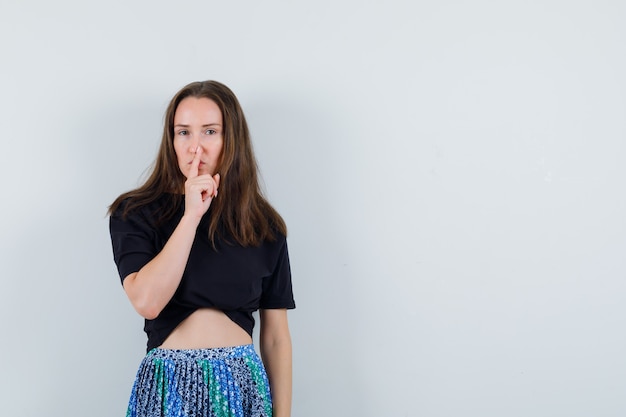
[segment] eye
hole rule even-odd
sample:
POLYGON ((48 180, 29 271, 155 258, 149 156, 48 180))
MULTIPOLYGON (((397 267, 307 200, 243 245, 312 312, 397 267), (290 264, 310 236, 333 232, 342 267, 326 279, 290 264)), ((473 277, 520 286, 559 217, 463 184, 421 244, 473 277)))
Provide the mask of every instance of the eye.
POLYGON ((214 129, 207 129, 205 132, 206 135, 213 135, 217 133, 214 129))
POLYGON ((186 130, 180 130, 179 132, 178 130, 178 135, 182 136, 186 136, 188 133, 188 131, 186 130))

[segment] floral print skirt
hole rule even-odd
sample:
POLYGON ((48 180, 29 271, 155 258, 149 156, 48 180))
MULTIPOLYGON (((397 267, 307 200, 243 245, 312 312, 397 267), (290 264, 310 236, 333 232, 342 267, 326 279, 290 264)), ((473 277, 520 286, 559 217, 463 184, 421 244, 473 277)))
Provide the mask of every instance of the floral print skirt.
POLYGON ((203 349, 151 349, 141 363, 132 390, 127 413, 128 417, 272 417, 272 406, 269 383, 265 369, 252 344, 232 347, 203 349))

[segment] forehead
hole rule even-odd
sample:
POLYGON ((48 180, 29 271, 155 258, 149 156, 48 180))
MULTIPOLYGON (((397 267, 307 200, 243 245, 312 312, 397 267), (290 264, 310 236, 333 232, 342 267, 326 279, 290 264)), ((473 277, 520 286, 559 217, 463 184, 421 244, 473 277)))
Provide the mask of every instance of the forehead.
POLYGON ((222 113, 218 106, 213 100, 203 97, 187 97, 180 102, 177 107, 175 112, 174 119, 174 124, 212 124, 217 123, 221 124, 222 120, 222 113))

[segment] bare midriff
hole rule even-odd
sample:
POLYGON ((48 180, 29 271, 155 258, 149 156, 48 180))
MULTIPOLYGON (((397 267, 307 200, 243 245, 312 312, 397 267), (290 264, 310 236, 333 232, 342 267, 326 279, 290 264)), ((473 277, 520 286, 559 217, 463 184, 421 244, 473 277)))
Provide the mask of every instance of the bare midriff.
POLYGON ((167 338, 160 347, 166 349, 195 349, 224 347, 244 345, 252 343, 252 339, 247 332, 233 321, 221 311, 210 308, 203 308, 197 310, 178 325, 167 338))

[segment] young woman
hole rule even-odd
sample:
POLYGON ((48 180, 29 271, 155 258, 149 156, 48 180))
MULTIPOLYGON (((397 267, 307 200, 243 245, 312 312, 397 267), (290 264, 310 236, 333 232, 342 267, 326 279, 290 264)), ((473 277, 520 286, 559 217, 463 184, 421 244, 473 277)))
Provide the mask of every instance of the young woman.
POLYGON ((214 80, 188 84, 174 96, 167 108, 161 145, 151 175, 141 187, 119 196, 110 207, 110 229, 114 258, 127 296, 138 313, 145 318, 148 352, 141 364, 132 390, 127 416, 209 416, 282 417, 291 415, 291 344, 286 311, 295 307, 292 291, 285 222, 260 193, 256 163, 244 114, 236 97, 228 87, 214 80), (252 344, 253 314, 257 309, 260 317, 260 360, 252 344))

